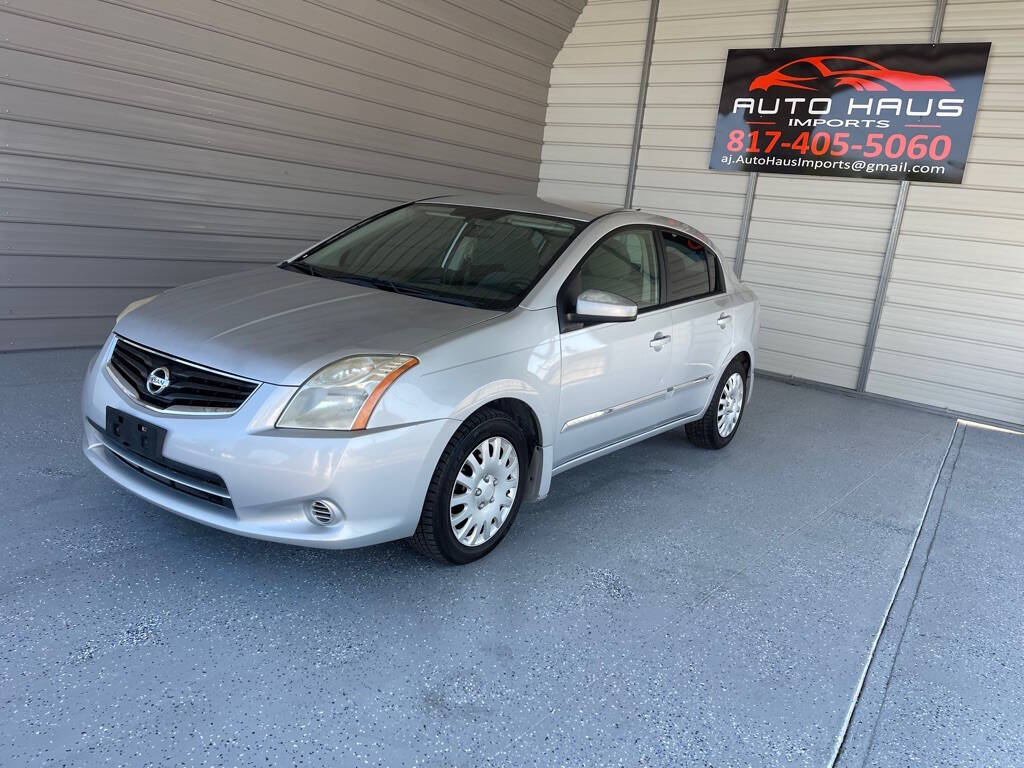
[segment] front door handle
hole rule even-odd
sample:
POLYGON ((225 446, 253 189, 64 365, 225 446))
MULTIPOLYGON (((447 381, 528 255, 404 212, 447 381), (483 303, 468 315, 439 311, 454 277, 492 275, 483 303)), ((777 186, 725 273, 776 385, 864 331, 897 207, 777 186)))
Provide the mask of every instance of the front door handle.
POLYGON ((660 350, 663 346, 671 341, 671 336, 658 332, 649 342, 650 347, 656 350, 660 350))
POLYGON ((717 322, 720 327, 724 329, 732 316, 724 312, 720 314, 717 322))

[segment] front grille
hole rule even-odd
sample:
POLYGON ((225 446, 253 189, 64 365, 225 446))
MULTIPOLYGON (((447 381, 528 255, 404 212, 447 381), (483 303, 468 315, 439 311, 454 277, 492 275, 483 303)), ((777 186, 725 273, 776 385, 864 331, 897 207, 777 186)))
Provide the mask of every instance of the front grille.
POLYGON ((138 400, 158 409, 231 412, 237 409, 257 387, 257 383, 200 367, 118 338, 109 362, 110 366, 138 400), (146 386, 151 374, 159 369, 166 369, 169 382, 165 389, 154 393, 146 386))

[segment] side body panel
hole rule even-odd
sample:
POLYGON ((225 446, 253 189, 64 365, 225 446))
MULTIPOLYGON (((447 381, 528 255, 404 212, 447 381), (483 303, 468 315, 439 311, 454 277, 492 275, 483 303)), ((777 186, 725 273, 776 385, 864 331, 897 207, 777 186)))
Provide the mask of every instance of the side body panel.
POLYGON ((470 328, 435 340, 412 351, 421 358, 421 363, 399 378, 380 401, 369 422, 371 429, 440 418, 464 419, 483 404, 501 398, 515 398, 529 406, 536 416, 542 444, 551 445, 556 429, 561 381, 559 336, 556 310, 552 307, 533 311, 520 308, 470 328))
POLYGON ((562 393, 558 419, 559 431, 555 441, 554 460, 556 464, 615 440, 625 434, 655 425, 668 417, 670 408, 665 395, 671 383, 672 343, 650 345, 655 336, 672 336, 673 320, 671 309, 661 309, 641 314, 632 322, 599 324, 567 332, 561 336, 562 364, 562 393))
POLYGON ((677 390, 678 409, 680 413, 702 412, 718 382, 718 378, 730 358, 735 342, 735 328, 732 313, 736 300, 735 296, 726 293, 674 306, 671 311, 673 315, 674 378, 671 383, 677 390))

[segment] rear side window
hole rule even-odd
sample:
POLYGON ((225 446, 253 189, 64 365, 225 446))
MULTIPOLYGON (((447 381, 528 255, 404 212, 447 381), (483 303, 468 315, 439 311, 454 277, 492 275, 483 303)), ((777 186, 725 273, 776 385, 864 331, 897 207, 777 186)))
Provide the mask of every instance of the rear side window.
POLYGON ((670 303, 707 295, 716 291, 717 274, 714 257, 703 243, 681 235, 664 232, 663 237, 667 275, 667 299, 670 303))

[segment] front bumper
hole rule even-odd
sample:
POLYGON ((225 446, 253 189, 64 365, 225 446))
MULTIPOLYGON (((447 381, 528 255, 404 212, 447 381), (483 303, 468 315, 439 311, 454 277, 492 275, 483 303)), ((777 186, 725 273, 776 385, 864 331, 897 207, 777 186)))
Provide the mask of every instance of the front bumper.
POLYGON ((233 414, 212 416, 166 414, 144 407, 121 391, 106 366, 112 344, 108 342, 88 370, 82 398, 85 455, 99 469, 121 486, 160 507, 197 522, 237 534, 284 543, 327 548, 353 548, 411 536, 417 526, 427 487, 441 453, 459 423, 445 419, 352 434, 274 429, 273 425, 296 388, 264 384, 233 414), (96 425, 105 425, 107 405, 167 429, 162 455, 171 461, 221 477, 229 503, 215 503, 178 489, 182 483, 215 491, 207 485, 172 471, 139 463, 163 475, 163 483, 117 455, 116 446, 96 425), (317 525, 306 516, 308 505, 315 499, 329 499, 341 509, 342 521, 332 526, 317 525))

